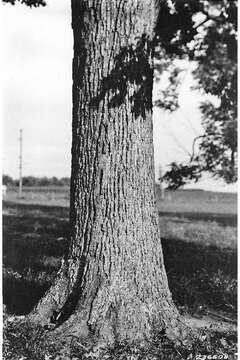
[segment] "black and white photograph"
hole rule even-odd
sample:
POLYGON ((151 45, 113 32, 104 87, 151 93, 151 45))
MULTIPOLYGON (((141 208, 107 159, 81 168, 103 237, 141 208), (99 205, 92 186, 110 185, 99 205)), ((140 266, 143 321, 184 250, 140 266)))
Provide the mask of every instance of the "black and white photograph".
POLYGON ((238 0, 3 0, 1 5, 2 17, 2 154, 2 360, 234 360, 238 359, 237 340, 237 147, 238 143, 237 124, 237 32, 238 0))

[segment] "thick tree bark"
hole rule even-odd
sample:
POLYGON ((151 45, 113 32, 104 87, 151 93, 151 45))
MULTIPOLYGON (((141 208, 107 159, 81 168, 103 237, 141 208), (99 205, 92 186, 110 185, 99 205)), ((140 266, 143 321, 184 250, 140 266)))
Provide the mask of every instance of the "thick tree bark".
MULTIPOLYGON (((152 326, 167 330, 177 328, 179 315, 172 301, 165 271, 161 246, 157 211, 155 205, 152 124, 152 113, 149 105, 142 111, 136 111, 138 105, 142 109, 144 104, 144 91, 138 96, 141 87, 138 77, 142 72, 141 67, 146 56, 151 68, 151 52, 148 45, 153 35, 156 18, 156 6, 153 0, 72 0, 72 22, 74 37, 73 82, 73 111, 71 201, 70 207, 71 243, 68 256, 64 261, 55 283, 38 305, 32 316, 44 323, 50 319, 58 325, 68 323, 70 328, 75 323, 81 337, 93 334, 108 341, 116 339, 139 339, 150 336, 152 326), (125 73, 123 67, 132 61, 134 65, 125 73), (119 100, 118 95, 124 98, 119 100)), ((148 81, 145 89, 149 89, 149 80, 142 76, 141 83, 148 81)))

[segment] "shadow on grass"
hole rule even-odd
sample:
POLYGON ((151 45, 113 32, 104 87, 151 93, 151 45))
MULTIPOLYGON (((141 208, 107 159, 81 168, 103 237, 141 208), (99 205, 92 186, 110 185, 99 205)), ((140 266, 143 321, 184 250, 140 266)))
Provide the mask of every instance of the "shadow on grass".
POLYGON ((170 288, 174 300, 179 306, 184 307, 193 312, 198 311, 198 307, 211 307, 212 309, 219 310, 236 315, 237 307, 237 250, 230 248, 219 248, 215 246, 205 246, 201 244, 191 243, 176 239, 166 239, 162 238, 162 244, 165 264, 170 288))
POLYGON ((3 241, 3 302, 6 304, 8 312, 18 314, 25 314, 32 310, 34 306, 42 296, 51 283, 60 265, 61 258, 66 252, 68 248, 68 235, 69 231, 68 216, 69 208, 14 203, 4 201, 3 204, 3 241))
MULTIPOLYGON (((3 299, 9 313, 26 314, 32 309, 50 285, 59 267, 61 257, 65 254, 68 248, 68 235, 69 227, 67 218, 68 208, 9 203, 5 202, 3 207, 6 214, 3 218, 3 260, 4 268, 3 299)), ((199 305, 208 306, 235 314, 236 310, 236 284, 237 258, 236 249, 228 248, 223 249, 215 246, 207 246, 193 242, 188 242, 174 238, 163 238, 162 242, 165 264, 174 301, 180 306, 185 307, 194 312, 199 305)), ((176 214, 169 213, 169 215, 174 216, 176 214)))
POLYGON ((3 302, 7 307, 8 313, 22 315, 28 314, 32 310, 39 300, 50 286, 51 285, 46 283, 41 285, 39 282, 22 279, 17 279, 13 277, 8 277, 8 276, 3 278, 3 302))
POLYGON ((236 227, 237 225, 237 215, 235 214, 222 214, 212 213, 184 212, 171 212, 169 211, 163 212, 159 211, 159 216, 163 216, 174 217, 184 220, 185 219, 197 221, 200 221, 215 222, 223 226, 231 226, 236 227))
POLYGON ((68 223, 63 221, 40 218, 29 219, 29 217, 4 216, 3 221, 3 262, 6 267, 10 267, 16 271, 21 271, 33 267, 35 271, 41 271, 50 266, 43 260, 47 257, 62 257, 68 249, 68 223))
POLYGON ((192 243, 177 239, 167 239, 161 238, 165 265, 168 272, 186 276, 201 269, 206 269, 210 274, 219 270, 224 272, 225 274, 236 278, 237 274, 237 254, 236 249, 227 248, 223 249, 213 246, 204 246, 201 244, 192 243))

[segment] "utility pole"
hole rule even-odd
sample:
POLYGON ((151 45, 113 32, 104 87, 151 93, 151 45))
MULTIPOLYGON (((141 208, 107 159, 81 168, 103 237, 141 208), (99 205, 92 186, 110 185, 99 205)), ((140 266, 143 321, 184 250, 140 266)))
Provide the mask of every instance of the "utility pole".
POLYGON ((20 129, 20 138, 19 136, 20 147, 19 164, 19 197, 22 197, 22 131, 24 130, 20 129))
POLYGON ((3 157, 2 160, 2 175, 6 174, 5 173, 5 166, 4 168, 5 157, 3 157))
POLYGON ((160 196, 161 200, 164 200, 165 196, 163 184, 162 178, 163 174, 161 165, 159 165, 159 174, 160 190, 160 196))

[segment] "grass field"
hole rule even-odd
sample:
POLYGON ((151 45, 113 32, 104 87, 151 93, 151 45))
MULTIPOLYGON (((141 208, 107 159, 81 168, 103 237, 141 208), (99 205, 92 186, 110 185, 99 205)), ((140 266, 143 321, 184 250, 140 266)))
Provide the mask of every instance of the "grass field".
MULTIPOLYGON (((160 190, 157 184, 156 189, 157 206, 161 214, 166 214, 171 213, 172 216, 175 212, 179 215, 181 211, 183 218, 191 215, 199 219, 200 215, 205 219, 212 220, 215 218, 223 218, 227 220, 230 218, 236 221, 237 207, 237 196, 233 193, 217 193, 208 191, 194 190, 179 190, 174 192, 170 191, 165 191, 165 199, 161 201, 160 190)), ((6 200, 26 204, 37 204, 68 207, 69 205, 70 191, 68 187, 47 186, 45 187, 24 187, 23 190, 22 198, 18 198, 18 189, 13 187, 8 189, 6 200)))
MULTIPOLYGON (((237 201, 236 194, 223 194, 198 191, 180 191, 173 193, 166 193, 166 200, 160 200, 159 190, 157 187, 157 202, 161 227, 161 238, 165 262, 170 288, 175 302, 182 313, 200 318, 207 316, 213 319, 222 319, 231 325, 236 322, 237 306, 237 201)), ((61 259, 68 247, 68 234, 69 230, 68 219, 69 210, 68 205, 69 199, 68 190, 51 192, 51 191, 32 190, 24 193, 23 199, 18 199, 15 192, 9 192, 3 202, 3 284, 4 302, 8 314, 25 314, 29 312, 51 284, 60 265, 61 259)))

